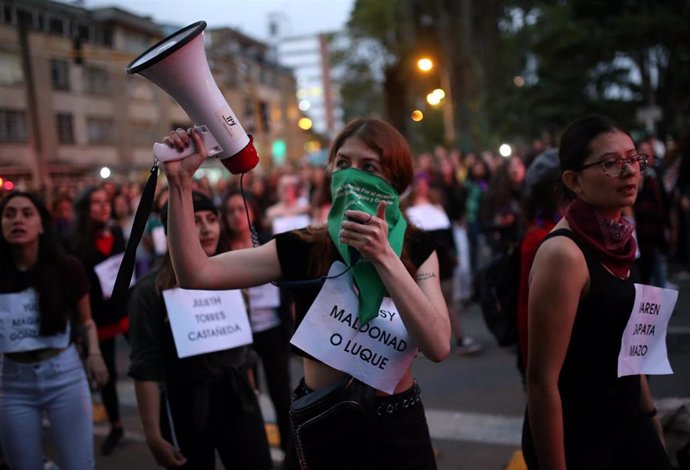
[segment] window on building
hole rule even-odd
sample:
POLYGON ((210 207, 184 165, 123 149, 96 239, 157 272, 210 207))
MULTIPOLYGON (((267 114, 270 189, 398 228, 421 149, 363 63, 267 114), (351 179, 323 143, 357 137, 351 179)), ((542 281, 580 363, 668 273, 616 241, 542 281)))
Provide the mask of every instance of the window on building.
POLYGON ((263 101, 259 103, 259 112, 262 128, 264 132, 270 132, 270 105, 263 101))
POLYGON ((133 143, 149 145, 160 139, 160 137, 157 132, 157 128, 156 123, 145 121, 135 121, 131 123, 129 135, 133 143))
POLYGON ((58 142, 62 144, 73 144, 75 141, 74 136, 73 115, 66 113, 58 113, 56 117, 57 130, 58 138, 58 142))
POLYGON ((97 26, 97 35, 98 41, 104 45, 109 46, 113 46, 114 42, 114 27, 111 25, 101 25, 103 24, 97 26))
POLYGON ((107 70, 101 68, 90 66, 88 66, 83 68, 84 78, 84 82, 85 92, 89 94, 99 95, 110 94, 111 90, 111 83, 110 76, 107 70))
POLYGON ((244 129, 249 133, 255 133, 257 128, 256 123, 254 105, 254 101, 250 99, 244 99, 244 116, 242 122, 244 129))
POLYGON ((69 64, 66 60, 54 59, 51 62, 51 78, 54 90, 70 90, 69 71, 69 64))
POLYGON ((36 27, 37 31, 44 32, 46 29, 46 14, 43 12, 37 12, 36 17, 36 27))
POLYGON ((92 38, 91 30, 88 26, 84 25, 78 25, 77 28, 77 37, 78 37, 84 41, 90 41, 92 38))
POLYGON ((19 56, 18 55, 5 52, 0 52, 0 86, 8 86, 19 85, 23 83, 23 72, 19 56))
POLYGON ((13 143, 27 142, 29 136, 26 113, 20 110, 0 109, 0 142, 13 143))
POLYGON ((2 20, 4 23, 11 24, 13 16, 12 11, 12 6, 6 3, 2 5, 2 20))
POLYGON ((126 90, 129 98, 138 102, 152 102, 156 97, 153 85, 149 82, 145 80, 141 80, 141 78, 128 75, 127 77, 126 90))
POLYGON ((90 117, 92 118, 87 118, 87 139, 90 144, 109 144, 114 142, 114 124, 111 118, 90 117))
POLYGON ((65 34, 65 23, 64 19, 60 18, 50 18, 48 25, 48 32, 52 34, 60 35, 61 36, 65 34))

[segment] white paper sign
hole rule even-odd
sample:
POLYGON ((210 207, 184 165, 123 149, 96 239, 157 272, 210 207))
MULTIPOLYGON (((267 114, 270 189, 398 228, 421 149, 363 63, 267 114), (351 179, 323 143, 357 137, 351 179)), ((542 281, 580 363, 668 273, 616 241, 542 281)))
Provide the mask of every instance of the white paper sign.
POLYGON ((451 223, 445 211, 440 207, 430 204, 423 204, 416 206, 412 206, 406 209, 406 215, 414 225, 425 231, 446 229, 451 227, 451 223))
POLYGON ((677 300, 678 294, 677 290, 665 289, 647 285, 635 284, 636 293, 634 306, 627 325, 624 331, 618 361, 618 377, 642 374, 673 374, 667 355, 666 342, 667 326, 677 300))
POLYGON ((272 229, 274 235, 281 233, 306 227, 310 224, 311 220, 310 215, 305 214, 291 216, 277 217, 273 220, 272 229))
MULTIPOLYGON (((115 283, 120 266, 124 257, 124 252, 108 258, 94 267, 95 272, 99 280, 102 294, 105 299, 109 299, 112 295, 115 283)), ((135 276, 133 272, 130 282, 130 287, 135 283, 135 276)))
POLYGON ((276 308, 280 306, 280 293, 279 288, 272 284, 268 283, 263 285, 254 287, 248 289, 250 309, 271 308, 276 308))
POLYGON ((151 236, 153 243, 154 253, 157 255, 162 255, 167 253, 167 236, 165 232, 165 228, 161 224, 161 226, 154 227, 151 231, 151 236))
MULTIPOLYGON (((418 349, 411 341, 392 299, 385 298, 380 307, 378 316, 365 325, 360 325, 357 314, 359 302, 353 286, 351 272, 334 279, 328 279, 292 338, 291 343, 326 364, 336 369, 347 373, 376 389, 392 394, 416 355, 418 349)), ((329 276, 346 271, 346 266, 339 262, 334 262, 329 272, 329 276)))
POLYGON ((30 288, 17 293, 0 294, 0 353, 8 353, 50 348, 61 349, 69 346, 70 336, 70 325, 68 321, 64 333, 47 336, 39 336, 40 327, 38 295, 34 289, 30 288))
POLYGON ((169 318, 178 356, 181 358, 244 346, 253 342, 250 324, 240 290, 209 291, 205 290, 190 290, 179 288, 162 291, 169 318))

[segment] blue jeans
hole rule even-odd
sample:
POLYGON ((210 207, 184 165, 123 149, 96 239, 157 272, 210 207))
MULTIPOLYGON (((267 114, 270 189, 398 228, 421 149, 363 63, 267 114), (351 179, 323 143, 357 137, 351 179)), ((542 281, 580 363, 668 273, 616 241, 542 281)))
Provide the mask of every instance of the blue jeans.
POLYGON ((72 345, 54 357, 40 362, 20 363, 4 357, 0 377, 0 440, 6 461, 12 470, 35 470, 43 468, 43 452, 41 439, 43 413, 50 422, 49 433, 58 453, 58 465, 65 470, 80 470, 93 469, 95 465, 93 445, 92 406, 90 393, 85 373, 76 349, 72 345))

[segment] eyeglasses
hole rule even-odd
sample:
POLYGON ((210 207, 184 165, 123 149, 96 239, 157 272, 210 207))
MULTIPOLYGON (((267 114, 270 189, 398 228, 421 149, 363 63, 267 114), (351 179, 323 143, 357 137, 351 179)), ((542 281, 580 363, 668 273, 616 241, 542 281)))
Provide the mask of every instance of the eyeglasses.
POLYGON ((641 173, 648 167, 649 156, 644 154, 638 154, 634 156, 626 159, 612 159, 586 164, 574 170, 576 171, 580 171, 590 167, 599 165, 607 176, 614 178, 620 176, 622 173, 625 165, 632 167, 638 166, 641 173))

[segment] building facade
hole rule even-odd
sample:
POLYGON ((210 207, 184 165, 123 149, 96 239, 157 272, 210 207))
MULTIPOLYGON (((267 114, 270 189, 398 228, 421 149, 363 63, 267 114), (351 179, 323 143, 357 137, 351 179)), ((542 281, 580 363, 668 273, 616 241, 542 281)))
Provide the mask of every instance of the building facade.
POLYGON ((287 37, 277 37, 273 39, 277 60, 281 63, 293 69, 297 80, 297 96, 299 109, 313 121, 314 131, 329 138, 333 138, 342 127, 342 110, 340 104, 340 96, 338 84, 333 75, 333 69, 330 63, 330 50, 332 41, 338 38, 336 34, 320 33, 322 34, 287 37))
MULTIPOLYGON (((126 67, 135 57, 171 31, 145 18, 117 8, 86 9, 47 0, 0 0, 0 178, 22 181, 31 189, 50 188, 56 179, 93 174, 106 165, 115 173, 130 178, 149 169, 152 163, 151 146, 171 129, 192 125, 182 109, 160 89, 142 77, 125 74, 126 67)), ((282 158, 298 160, 302 155, 307 135, 297 127, 298 114, 295 79, 291 71, 268 60, 265 45, 230 29, 206 30, 205 37, 209 65, 219 87, 247 131, 253 134, 264 165, 270 165, 274 159, 273 149, 281 149, 282 158)))

